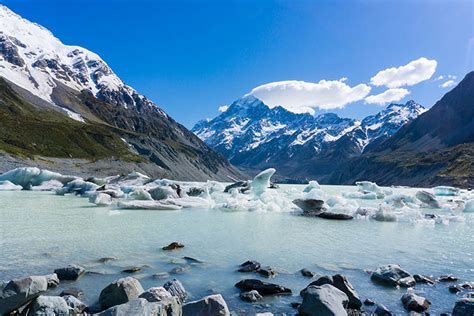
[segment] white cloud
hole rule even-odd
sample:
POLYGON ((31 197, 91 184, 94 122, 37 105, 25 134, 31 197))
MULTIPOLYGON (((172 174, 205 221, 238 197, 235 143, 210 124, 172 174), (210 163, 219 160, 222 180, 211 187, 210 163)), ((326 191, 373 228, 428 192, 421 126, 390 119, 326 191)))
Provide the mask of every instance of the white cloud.
POLYGON ((457 79, 457 76, 453 75, 448 75, 448 77, 447 75, 448 79, 453 79, 453 80, 457 79))
POLYGON ((403 86, 411 86, 426 80, 430 79, 436 70, 437 64, 437 60, 432 60, 422 57, 407 64, 399 67, 388 68, 379 72, 373 77, 371 79, 371 84, 378 86, 385 86, 389 88, 397 88, 403 86))
POLYGON ((374 104, 383 105, 390 102, 394 102, 399 101, 409 94, 410 94, 410 91, 406 89, 402 88, 396 88, 392 89, 389 89, 379 94, 366 97, 365 100, 368 104, 374 104))
POLYGON ((449 80, 445 82, 440 85, 439 87, 444 88, 449 88, 455 86, 457 83, 453 80, 449 80))
POLYGON ((219 107, 218 110, 218 111, 222 113, 226 111, 228 111, 226 110, 230 107, 227 105, 223 105, 219 107))
POLYGON ((313 114, 315 108, 326 109, 344 108, 347 104, 361 100, 369 94, 371 89, 367 84, 361 84, 351 87, 345 83, 345 77, 341 80, 330 81, 326 80, 322 80, 316 83, 301 81, 284 81, 268 83, 254 88, 248 95, 253 95, 261 100, 270 107, 281 106, 295 113, 301 113, 308 112, 313 114))
POLYGON ((434 81, 439 81, 444 79, 444 76, 442 75, 441 75, 436 78, 432 80, 434 81))

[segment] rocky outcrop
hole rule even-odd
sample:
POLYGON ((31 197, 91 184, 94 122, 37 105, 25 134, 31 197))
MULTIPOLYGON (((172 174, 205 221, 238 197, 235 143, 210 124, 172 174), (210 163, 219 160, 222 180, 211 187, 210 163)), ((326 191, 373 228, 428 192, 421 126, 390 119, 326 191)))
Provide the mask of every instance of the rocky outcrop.
POLYGON ((371 275, 371 280, 375 282, 391 286, 396 286, 400 284, 400 280, 407 277, 412 276, 408 272, 402 269, 399 265, 395 264, 388 264, 390 265, 385 265, 377 268, 371 275))
POLYGON ((308 286, 321 286, 325 284, 328 284, 333 286, 341 291, 346 294, 349 300, 348 307, 352 309, 359 309, 362 307, 362 303, 357 293, 352 285, 344 275, 337 274, 333 276, 325 276, 321 277, 317 280, 309 284, 308 286))
POLYGON ((138 298, 140 294, 144 293, 144 290, 140 283, 137 279, 130 277, 125 277, 127 278, 122 278, 115 281, 110 284, 101 291, 99 298, 99 302, 102 309, 106 309, 113 306, 122 304, 126 303, 131 300, 138 298))
POLYGON ((71 264, 67 266, 66 267, 57 269, 53 272, 57 274, 59 280, 70 280, 75 281, 85 273, 85 269, 82 267, 78 265, 74 264, 71 264))
POLYGON ((300 293, 303 299, 302 303, 298 310, 301 316, 343 316, 348 314, 346 310, 349 300, 347 295, 333 286, 328 284, 325 284, 321 286, 315 286, 313 285, 309 286, 300 293))
POLYGON ((202 299, 197 301, 193 301, 183 305, 183 316, 230 316, 230 312, 224 299, 219 293, 214 295, 207 296, 202 299))
POLYGON ((21 279, 16 279, 9 282, 6 285, 0 292, 0 315, 7 314, 26 304, 37 297, 42 293, 47 290, 48 283, 46 277, 42 276, 32 276, 21 279))
POLYGON ((402 296, 401 300, 404 306, 408 311, 412 311, 420 313, 426 311, 430 307, 431 303, 425 298, 420 296, 413 293, 407 293, 402 296))
POLYGON ((71 311, 71 308, 63 297, 55 296, 40 296, 34 301, 30 315, 69 315, 71 311))

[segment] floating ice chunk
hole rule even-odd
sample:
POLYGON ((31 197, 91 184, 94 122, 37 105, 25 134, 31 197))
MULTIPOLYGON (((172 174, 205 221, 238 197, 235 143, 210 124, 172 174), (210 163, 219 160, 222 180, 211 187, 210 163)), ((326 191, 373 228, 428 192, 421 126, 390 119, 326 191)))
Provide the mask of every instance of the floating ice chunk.
POLYGON ((426 205, 427 207, 434 208, 439 208, 441 207, 439 202, 437 201, 435 196, 431 193, 423 190, 416 192, 416 198, 426 205))
POLYGON ((418 206, 414 198, 408 195, 404 194, 397 194, 388 197, 384 199, 384 202, 389 205, 396 208, 401 208, 406 206, 414 208, 418 208, 418 206))
POLYGON ((303 192, 309 192, 313 190, 314 189, 320 190, 321 188, 318 182, 313 180, 314 181, 310 181, 308 185, 304 188, 303 192))
POLYGON ((170 186, 158 186, 148 190, 148 192, 153 200, 162 200, 170 198, 177 198, 179 197, 176 191, 170 186))
POLYGON ((39 185, 31 187, 31 190, 36 191, 54 191, 59 189, 63 187, 63 183, 59 182, 61 181, 53 180, 48 180, 50 181, 46 181, 39 185))
POLYGON ((342 194, 345 198, 354 199, 359 199, 374 200, 378 198, 378 197, 377 193, 373 192, 343 192, 342 194))
POLYGON ((358 186, 358 191, 364 193, 374 193, 376 194, 378 199, 382 199, 383 198, 387 195, 391 195, 393 191, 389 190, 380 188, 376 183, 367 181, 358 181, 360 182, 356 182, 357 188, 358 186))
POLYGON ((270 179, 276 171, 275 169, 271 168, 265 170, 260 173, 252 180, 250 184, 252 192, 256 195, 260 195, 266 191, 270 184, 270 179))
POLYGON ((389 222, 393 222, 397 220, 397 216, 389 206, 385 204, 382 204, 376 212, 374 216, 375 221, 389 222))
POLYGON ((0 191, 18 191, 23 189, 23 187, 19 185, 15 185, 15 184, 7 180, 3 180, 5 181, 0 181, 0 191))
POLYGON ((99 206, 104 206, 111 205, 112 203, 112 197, 109 195, 104 193, 98 192, 94 193, 89 196, 89 202, 90 202, 99 206))
POLYGON ((69 176, 64 176, 58 173, 52 172, 48 170, 41 170, 35 167, 23 167, 14 169, 0 175, 0 181, 7 180, 15 184, 23 187, 23 189, 29 190, 33 186, 37 186, 47 181, 52 180, 57 180, 64 184, 73 180, 77 177, 69 176))
POLYGON ((466 201, 466 203, 465 203, 463 211, 466 212, 474 212, 474 199, 469 199, 471 200, 466 201))
POLYGON ((326 200, 327 197, 324 191, 315 188, 309 191, 304 195, 303 199, 307 200, 308 199, 322 200, 326 200))
POLYGON ((85 181, 82 179, 78 179, 71 181, 66 184, 60 189, 56 190, 56 194, 61 195, 63 195, 69 193, 73 193, 81 195, 85 195, 86 193, 95 191, 99 186, 94 183, 85 181))
POLYGON ((438 186, 433 188, 434 194, 438 196, 455 196, 459 195, 460 191, 458 188, 447 186, 438 186))
POLYGON ((214 207, 215 203, 213 200, 209 200, 201 197, 185 197, 181 198, 161 200, 162 203, 168 205, 174 205, 179 206, 183 208, 201 208, 205 209, 212 208, 214 207))
POLYGON ((127 201, 119 201, 117 206, 121 209, 130 209, 153 210, 178 210, 182 208, 181 206, 177 205, 168 204, 164 204, 159 201, 149 200, 131 200, 127 201))
POLYGON ((153 199, 149 192, 148 192, 142 188, 135 188, 128 196, 129 199, 138 200, 153 200, 153 199))

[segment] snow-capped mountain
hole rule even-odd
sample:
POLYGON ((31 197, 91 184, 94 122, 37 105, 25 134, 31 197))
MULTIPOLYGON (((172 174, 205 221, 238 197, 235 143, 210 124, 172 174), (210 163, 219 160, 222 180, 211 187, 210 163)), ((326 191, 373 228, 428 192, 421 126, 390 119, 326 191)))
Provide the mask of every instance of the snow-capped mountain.
POLYGON ((151 175, 187 179, 202 180, 213 179, 228 180, 227 176, 239 177, 240 173, 228 163, 226 159, 212 150, 191 132, 176 122, 151 101, 123 82, 98 55, 82 47, 65 45, 48 30, 19 16, 4 6, 0 5, 0 106, 0 123, 2 130, 0 137, 0 154, 4 151, 10 154, 59 158, 86 158, 92 162, 90 167, 102 171, 106 165, 113 172, 122 171, 116 168, 136 168, 151 175), (100 159, 109 159, 108 163, 96 167, 91 165, 100 159), (20 121, 23 125, 21 131, 17 129, 20 121))
POLYGON ((198 122, 192 130, 209 145, 227 157, 234 164, 245 168, 254 169, 273 166, 279 170, 281 175, 288 177, 296 176, 303 178, 313 176, 324 177, 325 173, 329 173, 331 163, 336 164, 347 158, 359 155, 368 147, 385 140, 392 135, 402 126, 415 118, 426 110, 420 105, 413 101, 409 101, 405 104, 391 104, 379 113, 367 117, 360 121, 348 118, 342 118, 335 114, 329 113, 313 116, 309 114, 295 114, 281 107, 270 108, 260 100, 252 96, 247 96, 236 101, 224 112, 214 119, 198 122), (297 170, 306 164, 309 166, 303 170, 297 170))

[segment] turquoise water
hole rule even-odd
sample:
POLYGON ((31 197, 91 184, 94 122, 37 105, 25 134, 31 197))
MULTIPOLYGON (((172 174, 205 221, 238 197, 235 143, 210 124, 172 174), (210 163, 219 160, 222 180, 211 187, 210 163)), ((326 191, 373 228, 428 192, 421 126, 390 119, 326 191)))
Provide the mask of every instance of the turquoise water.
MULTIPOLYGON (((82 264, 91 272, 76 282, 64 283, 50 293, 57 294, 66 287, 78 287, 84 290, 86 303, 94 303, 103 287, 115 279, 130 275, 120 271, 129 266, 144 266, 143 271, 132 275, 140 280, 144 288, 161 285, 171 278, 180 279, 190 294, 190 299, 197 299, 214 292, 223 294, 231 310, 240 315, 252 315, 257 311, 294 312, 289 303, 300 300, 299 293, 312 280, 302 277, 298 271, 304 267, 322 274, 342 273, 347 276, 363 300, 369 298, 385 305, 398 314, 406 313, 399 301, 406 289, 391 289, 374 285, 366 271, 387 263, 397 263, 413 274, 418 273, 435 276, 452 273, 466 281, 474 281, 473 247, 474 237, 474 214, 462 213, 463 221, 452 221, 447 224, 436 224, 426 221, 377 222, 365 219, 355 219, 351 221, 334 221, 297 216, 294 212, 232 212, 219 209, 186 209, 175 211, 118 210, 114 206, 97 207, 89 203, 87 199, 71 196, 58 196, 50 192, 14 192, 0 192, 1 207, 0 212, 0 280, 8 280, 17 277, 52 273, 54 269, 70 263, 82 264), (287 286, 293 290, 293 296, 267 298, 257 305, 240 301, 234 284, 244 278, 262 278, 258 275, 235 272, 237 265, 249 259, 256 260, 279 271, 279 275, 268 281, 287 286), (160 248, 173 241, 179 241, 186 245, 184 249, 166 253, 160 248), (185 267, 185 271, 160 279, 152 275, 169 271, 177 267, 185 267), (182 256, 190 256, 202 260, 203 264, 188 264, 182 256), (119 260, 103 264, 95 263, 101 257, 115 257, 119 260)), ((448 283, 434 286, 416 285, 416 292, 432 300, 431 313, 451 312, 457 296, 448 292, 448 283)), ((343 191, 354 191, 354 187, 323 186, 323 190, 330 195, 338 195, 343 191)), ((377 205, 380 201, 356 200, 361 205, 377 205)), ((397 192, 414 193, 414 189, 398 189, 397 192)), ((293 186, 299 190, 304 187, 293 186)))

